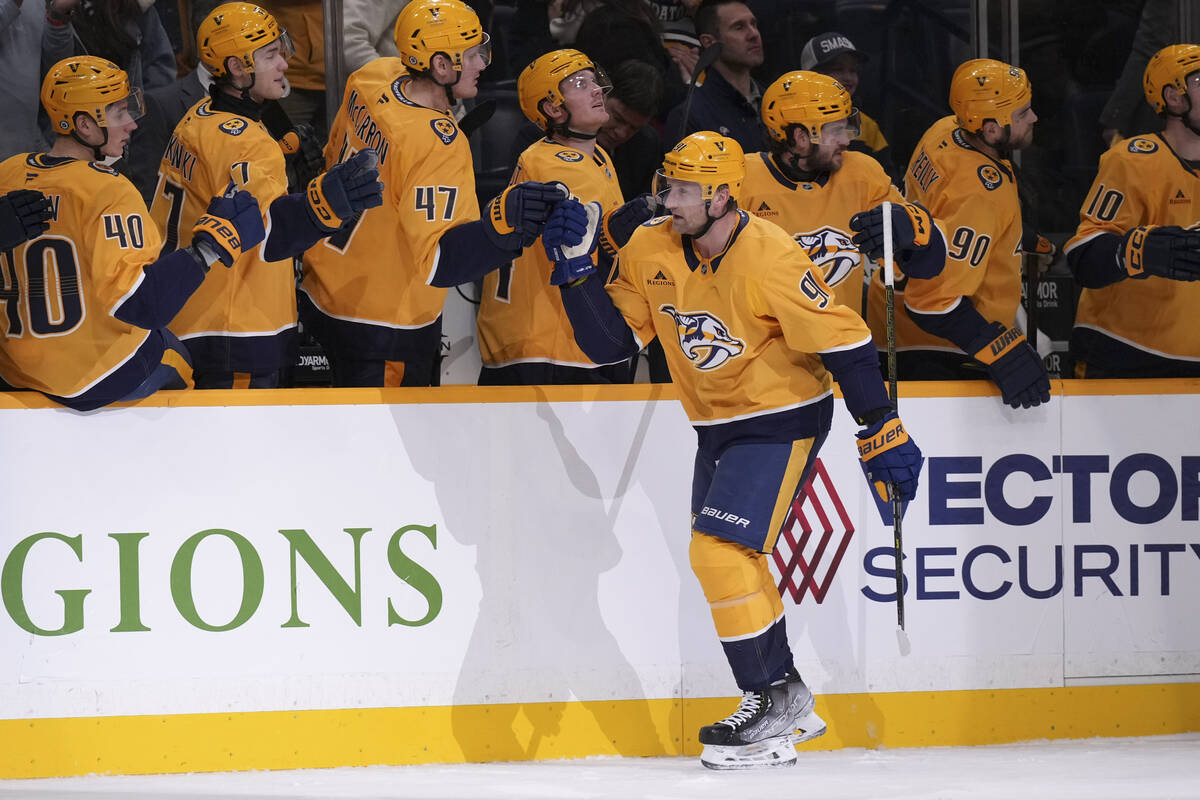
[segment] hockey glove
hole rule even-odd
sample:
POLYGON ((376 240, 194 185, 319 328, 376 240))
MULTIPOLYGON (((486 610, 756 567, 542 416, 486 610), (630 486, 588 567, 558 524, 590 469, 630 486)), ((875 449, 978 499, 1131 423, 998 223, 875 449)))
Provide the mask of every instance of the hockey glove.
POLYGON ((549 282, 556 286, 579 281, 596 271, 593 255, 596 249, 602 208, 598 202, 592 201, 585 205, 572 198, 559 204, 549 218, 542 235, 542 242, 548 256, 555 266, 549 282))
POLYGON ((1044 272, 1053 261, 1057 253, 1057 249, 1054 244, 1031 227, 1023 227, 1020 249, 1023 254, 1035 257, 1040 272, 1044 272))
POLYGON ((320 229, 331 233, 337 230, 347 221, 362 211, 382 205, 383 184, 379 181, 378 156, 375 150, 369 148, 360 151, 343 163, 337 164, 308 183, 307 191, 308 207, 313 220, 320 229))
POLYGON ((1041 358, 1018 329, 1006 328, 999 322, 991 322, 967 347, 975 359, 985 365, 991 378, 1001 390, 1003 401, 1013 408, 1028 408, 1048 402, 1050 398, 1050 388, 1049 377, 1041 358))
MULTIPOLYGON (((928 272, 923 269, 918 272, 910 271, 907 266, 913 255, 928 248, 930 244, 933 230, 933 221, 928 211, 917 203, 892 203, 891 204, 893 245, 897 264, 904 269, 907 276, 915 278, 933 278, 938 272, 928 272)), ((872 260, 880 260, 884 257, 883 214, 884 205, 880 204, 873 209, 855 214, 848 224, 855 233, 851 241, 872 260)), ((914 265, 920 264, 920 259, 914 265)))
POLYGON ((306 123, 301 123, 285 134, 278 143, 293 174, 296 186, 304 187, 324 170, 325 162, 322 145, 313 127, 306 123))
POLYGON ((48 198, 39 191, 22 189, 12 191, 0 197, 0 251, 7 251, 46 232, 49 227, 48 222, 53 214, 52 205, 48 198))
POLYGON ((600 246, 609 257, 615 257, 618 250, 626 244, 636 228, 655 216, 657 209, 657 200, 652 194, 641 194, 605 215, 600 235, 600 246))
POLYGON ((1130 278, 1143 279, 1151 275, 1179 281, 1200 281, 1200 231, 1186 230, 1176 226, 1141 226, 1128 231, 1125 235, 1117 256, 1130 278))
POLYGON ((501 194, 490 201, 483 216, 484 231, 498 248, 509 250, 519 250, 531 246, 542 233, 544 226, 557 205, 571 194, 562 183, 523 182, 507 187, 501 194))
POLYGON ((217 258, 227 267, 231 267, 240 256, 263 241, 265 234, 262 212, 255 197, 244 189, 227 196, 214 197, 208 206, 206 213, 198 218, 193 228, 192 243, 203 251, 215 252, 217 258))
POLYGON ((857 434, 860 457, 865 467, 868 477, 881 500, 889 500, 888 484, 893 485, 901 501, 910 501, 915 497, 923 459, 922 451, 909 437, 896 412, 892 411, 884 417, 857 434))

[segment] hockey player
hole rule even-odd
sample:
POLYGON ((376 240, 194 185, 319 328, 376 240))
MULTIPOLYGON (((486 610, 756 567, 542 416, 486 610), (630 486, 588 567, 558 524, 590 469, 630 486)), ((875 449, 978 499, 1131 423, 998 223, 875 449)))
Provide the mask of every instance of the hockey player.
POLYGON ((394 34, 400 58, 376 58, 351 75, 326 148, 327 164, 342 161, 367 146, 379 150, 386 202, 306 254, 300 301, 304 324, 327 350, 336 386, 426 386, 438 383, 442 312, 448 287, 474 281, 511 260, 536 240, 553 206, 566 195, 560 186, 528 182, 512 185, 490 203, 480 219, 469 144, 449 111, 454 100, 475 97, 479 75, 491 60, 490 42, 474 11, 460 0, 414 0, 399 13, 394 34))
POLYGON ((268 11, 246 2, 221 4, 207 16, 197 31, 198 52, 205 67, 215 78, 208 98, 193 106, 176 128, 164 153, 151 210, 169 248, 191 241, 187 233, 203 210, 203 199, 228 184, 231 174, 258 198, 268 234, 262 247, 245 252, 233 270, 214 272, 170 325, 194 356, 196 388, 272 388, 280 386, 293 357, 297 328, 297 314, 293 257, 334 232, 361 210, 381 203, 374 153, 365 153, 312 179, 305 192, 288 194, 284 154, 260 120, 265 102, 282 97, 287 89, 285 74, 292 47, 287 34, 268 11))
POLYGON ((100 163, 101 158, 122 156, 142 109, 140 91, 131 90, 128 75, 112 63, 89 55, 65 59, 51 67, 43 83, 40 99, 58 136, 49 154, 17 154, 0 165, 0 192, 20 186, 46 195, 52 210, 46 231, 26 223, 31 239, 3 252, 0 284, 5 328, 0 343, 0 375, 11 386, 34 389, 71 408, 86 412, 118 401, 143 399, 161 388, 188 388, 192 374, 187 351, 166 326, 218 259, 228 267, 265 235, 258 205, 249 193, 242 191, 206 201, 208 211, 195 221, 188 248, 164 247, 142 199, 128 179, 100 163))
MULTIPOLYGON (((882 208, 859 218, 852 229, 851 218, 888 200, 895 204, 893 234, 899 267, 909 276, 931 278, 943 268, 946 250, 942 234, 923 208, 906 202, 877 161, 865 153, 847 150, 857 133, 859 116, 846 89, 832 77, 809 71, 793 71, 781 76, 763 93, 762 116, 772 144, 770 152, 754 153, 747 157, 746 179, 739 202, 749 212, 779 225, 797 241, 823 273, 826 284, 834 290, 836 301, 865 317, 865 291, 870 272, 854 237, 867 228, 872 215, 882 221, 882 208)), ((868 246, 867 256, 882 255, 868 246)))
MULTIPOLYGON (((952 77, 949 102, 954 114, 938 121, 925 133, 915 149, 905 176, 906 199, 920 204, 938 219, 948 236, 946 266, 939 276, 928 280, 912 278, 897 285, 896 300, 908 313, 896 313, 896 341, 899 378, 912 380, 967 379, 988 376, 999 387, 1004 402, 1014 408, 1029 408, 1050 400, 1049 378, 1043 363, 1016 324, 1021 298, 1021 265, 1022 217, 1010 155, 1031 143, 1036 116, 1031 105, 1031 88, 1024 71, 993 59, 976 59, 961 64, 952 77)), ((868 315, 877 342, 886 341, 883 283, 878 272, 871 284, 868 315)))
POLYGON ((702 763, 714 769, 791 764, 797 760, 793 744, 823 734, 826 725, 814 712, 814 697, 796 671, 786 635, 783 605, 767 564, 788 509, 805 482, 832 422, 832 379, 839 381, 848 409, 860 425, 859 450, 872 482, 893 485, 903 500, 914 497, 923 456, 904 429, 885 391, 869 330, 857 313, 837 303, 819 271, 783 230, 736 207, 745 172, 744 154, 736 141, 709 131, 687 136, 665 156, 657 187, 668 214, 638 227, 620 252, 618 276, 606 286, 594 272, 584 247, 558 246, 557 230, 594 228, 593 216, 572 200, 562 204, 549 221, 543 239, 558 268, 571 276, 560 292, 580 346, 597 363, 630 356, 655 337, 662 338, 672 378, 699 439, 693 476, 690 562, 711 608, 715 628, 743 698, 733 715, 701 729, 702 763))
MULTIPOLYGON (((511 264, 484 276, 477 324, 482 363, 479 385, 514 385, 629 382, 629 361, 607 366, 594 365, 578 347, 554 287, 545 280, 554 270, 542 246, 531 247, 522 252, 511 264)), ((604 97, 612 87, 605 74, 582 52, 567 49, 543 54, 522 71, 518 79, 518 98, 525 116, 543 130, 546 137, 528 147, 519 158, 512 182, 557 180, 565 185, 574 197, 584 202, 597 201, 605 214, 622 205, 622 195, 609 153, 595 143, 598 131, 608 120, 604 97)))
POLYGON ((1200 377, 1200 333, 1192 317, 1200 303, 1200 176, 1200 46, 1189 44, 1168 46, 1152 56, 1144 72, 1145 99, 1165 121, 1164 132, 1134 137, 1117 143, 1101 157, 1099 171, 1081 209, 1081 224, 1065 248, 1073 273, 1083 288, 1071 341, 1077 378, 1200 377))

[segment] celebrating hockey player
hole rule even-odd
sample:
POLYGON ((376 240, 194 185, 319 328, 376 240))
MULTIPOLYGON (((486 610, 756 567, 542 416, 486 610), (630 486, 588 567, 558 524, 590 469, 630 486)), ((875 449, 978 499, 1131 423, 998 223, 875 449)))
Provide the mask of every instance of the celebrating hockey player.
MULTIPOLYGON (((578 347, 555 288, 545 280, 553 268, 542 246, 534 246, 523 251, 509 266, 488 274, 484 279, 477 323, 482 362, 479 385, 501 385, 629 382, 629 361, 607 366, 594 365, 578 347)), ((518 97, 525 116, 544 130, 546 137, 528 147, 520 156, 512 182, 554 180, 563 183, 577 200, 598 202, 603 214, 621 206, 622 196, 610 155, 596 143, 597 132, 608 120, 604 97, 612 87, 605 73, 581 52, 567 49, 546 53, 527 66, 518 77, 518 97)), ((645 213, 637 223, 651 216, 648 204, 642 203, 645 213)))
POLYGON ((170 325, 194 356, 196 388, 273 388, 280 385, 294 355, 297 319, 293 258, 321 239, 335 233, 358 212, 381 203, 375 152, 367 152, 312 179, 305 192, 288 194, 284 154, 261 121, 264 104, 285 95, 287 60, 292 50, 290 39, 271 14, 258 6, 239 2, 220 5, 207 16, 197 31, 198 52, 205 67, 214 77, 210 97, 193 106, 176 128, 164 152, 151 210, 169 248, 190 240, 188 232, 203 210, 200 199, 220 191, 232 178, 258 198, 268 234, 262 247, 243 252, 234 270, 213 272, 170 325))
MULTIPOLYGON (((909 279, 896 287, 897 304, 902 297, 906 313, 896 313, 897 362, 900 379, 921 380, 989 378, 999 387, 1004 402, 1014 408, 1029 408, 1050 400, 1049 378, 1043 362, 1016 324, 1021 298, 1021 247, 1023 227, 1015 177, 1009 156, 1031 143, 1036 116, 1031 106, 1031 87, 1024 71, 995 60, 976 58, 959 66, 951 80, 950 105, 955 113, 936 122, 918 141, 905 177, 906 198, 927 208, 948 234, 945 270, 931 280, 909 279)), ((884 288, 878 272, 870 288, 868 316, 877 342, 885 341, 884 288)))
POLYGON ((511 260, 537 239, 552 209, 566 194, 560 185, 529 182, 514 184, 490 202, 482 220, 478 208, 469 143, 449 111, 454 100, 475 97, 479 75, 491 61, 490 41, 474 11, 460 0, 414 0, 401 11, 394 30, 400 58, 374 59, 351 75, 326 148, 327 164, 352 159, 363 147, 378 149, 386 202, 306 254, 300 308, 306 326, 327 350, 336 386, 427 386, 438 382, 442 313, 448 287, 471 282, 511 260))
POLYGON ((17 154, 0 165, 0 193, 18 186, 49 198, 48 228, 30 218, 24 223, 30 239, 23 243, 4 242, 2 278, 5 331, 0 341, 0 376, 13 387, 36 389, 73 410, 89 411, 117 401, 143 399, 161 388, 188 388, 192 372, 187 350, 166 327, 218 259, 228 267, 263 239, 263 224, 256 200, 245 190, 210 199, 189 230, 190 245, 181 249, 163 243, 142 199, 130 181, 99 161, 122 155, 142 110, 140 91, 131 90, 128 75, 111 62, 89 55, 62 60, 51 68, 42 84, 41 102, 58 136, 49 154, 17 154))
POLYGON ((834 290, 836 301, 864 317, 866 280, 870 275, 855 237, 864 244, 867 257, 880 257, 882 244, 882 201, 893 202, 893 236, 898 267, 911 277, 931 278, 942 270, 946 254, 943 235, 923 208, 906 202, 874 157, 847 148, 858 132, 858 111, 852 107, 849 92, 834 78, 814 72, 796 71, 782 75, 763 93, 762 117, 772 143, 771 151, 748 155, 746 177, 739 203, 746 211, 779 225, 797 241, 823 273, 826 284, 834 290), (867 231, 878 223, 879 245, 867 241, 867 231), (858 218, 852 227, 852 218, 870 208, 874 212, 858 218))
POLYGON ((782 601, 766 564, 791 504, 803 486, 832 423, 832 380, 839 381, 848 409, 862 427, 858 448, 872 482, 891 486, 904 501, 915 496, 923 456, 904 429, 885 391, 869 330, 859 315, 838 303, 816 267, 785 231, 736 207, 746 170, 743 152, 734 140, 708 131, 687 136, 666 155, 656 187, 669 214, 639 226, 619 253, 619 275, 608 285, 587 265, 586 248, 557 243, 559 228, 591 231, 596 218, 575 201, 564 202, 548 222, 543 241, 557 267, 573 277, 560 292, 580 347, 598 364, 629 356, 655 337, 662 339, 671 375, 698 437, 692 496, 691 564, 710 605, 716 631, 743 697, 734 714, 699 731, 703 764, 715 769, 795 763, 794 744, 823 734, 826 725, 814 711, 814 696, 796 671, 787 638, 782 601))
POLYGON ((1200 59, 1200 46, 1188 44, 1168 46, 1154 55, 1146 67, 1143 80, 1146 99, 1166 123, 1163 133, 1139 136, 1117 143, 1102 156, 1097 176, 1081 208, 1081 224, 1065 248, 1074 275, 1083 288, 1070 345, 1076 361, 1076 378, 1200 377, 1200 332, 1192 316, 1200 306, 1200 193, 1200 59))

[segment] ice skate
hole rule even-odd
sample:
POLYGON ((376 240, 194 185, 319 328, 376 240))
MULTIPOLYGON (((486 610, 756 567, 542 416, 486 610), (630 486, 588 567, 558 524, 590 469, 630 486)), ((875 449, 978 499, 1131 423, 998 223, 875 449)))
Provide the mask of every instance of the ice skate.
POLYGON ((745 768, 791 766, 797 762, 794 744, 815 738, 826 731, 825 723, 814 711, 814 696, 795 671, 766 689, 744 693, 738 709, 726 719, 700 729, 699 740, 704 747, 701 757, 702 765, 712 769, 741 769, 745 768))

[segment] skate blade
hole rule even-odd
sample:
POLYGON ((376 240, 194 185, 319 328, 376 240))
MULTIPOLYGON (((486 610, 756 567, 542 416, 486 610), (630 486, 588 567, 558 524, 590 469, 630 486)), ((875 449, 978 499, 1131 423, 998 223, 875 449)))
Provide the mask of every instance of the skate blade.
POLYGON ((826 722, 811 710, 807 715, 798 720, 796 724, 796 732, 791 736, 793 744, 799 744, 816 738, 826 733, 827 729, 826 722))
POLYGON ((705 767, 715 770, 727 770, 784 767, 793 766, 798 759, 790 735, 784 735, 766 739, 749 745, 735 746, 705 745, 700 760, 705 767))

